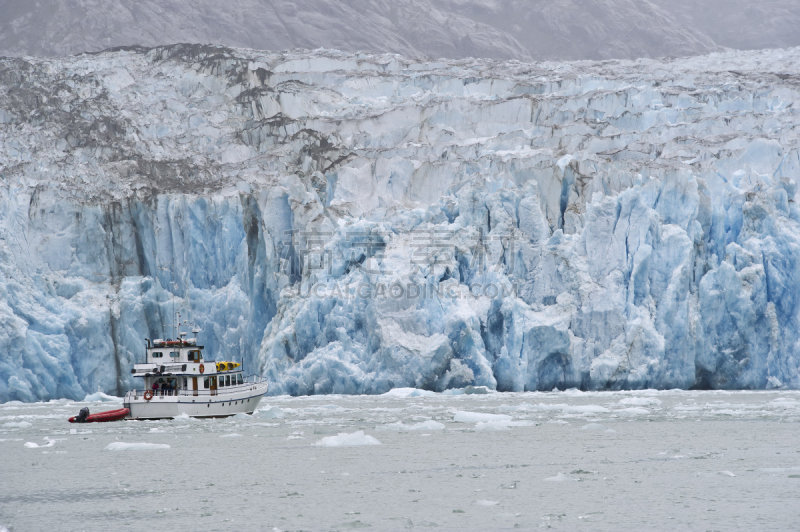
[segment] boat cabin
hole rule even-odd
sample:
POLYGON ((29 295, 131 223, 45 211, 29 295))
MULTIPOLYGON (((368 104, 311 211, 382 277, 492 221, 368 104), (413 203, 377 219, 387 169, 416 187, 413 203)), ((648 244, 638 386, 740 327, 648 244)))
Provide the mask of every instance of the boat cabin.
POLYGON ((240 363, 223 361, 205 361, 203 355, 203 346, 197 345, 197 338, 186 338, 186 333, 179 333, 179 340, 165 339, 157 339, 151 342, 147 339, 145 363, 135 364, 132 370, 133 375, 144 379, 143 392, 151 392, 153 396, 208 395, 216 395, 230 387, 246 385, 240 363))
POLYGON ((154 396, 171 396, 186 395, 190 396, 209 395, 217 395, 224 392, 227 388, 246 385, 242 371, 232 371, 211 375, 200 376, 170 373, 144 375, 144 390, 152 392, 154 396))
POLYGON ((177 340, 167 339, 168 340, 158 339, 154 340, 152 346, 148 345, 146 363, 159 365, 181 363, 198 363, 203 361, 202 346, 197 346, 197 338, 185 338, 185 333, 181 333, 181 337, 177 340))

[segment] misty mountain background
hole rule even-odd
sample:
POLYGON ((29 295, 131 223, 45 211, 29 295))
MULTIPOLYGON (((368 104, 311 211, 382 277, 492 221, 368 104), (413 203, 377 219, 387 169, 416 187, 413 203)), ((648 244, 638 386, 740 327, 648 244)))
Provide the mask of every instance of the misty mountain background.
POLYGON ((61 56, 131 45, 153 46, 181 42, 209 43, 266 50, 333 48, 347 51, 392 52, 412 57, 482 57, 499 59, 540 60, 615 59, 697 55, 725 49, 786 48, 800 45, 800 1, 794 0, 472 0, 300 0, 293 2, 266 0, 241 0, 234 2, 215 0, 0 0, 0 56, 61 56))

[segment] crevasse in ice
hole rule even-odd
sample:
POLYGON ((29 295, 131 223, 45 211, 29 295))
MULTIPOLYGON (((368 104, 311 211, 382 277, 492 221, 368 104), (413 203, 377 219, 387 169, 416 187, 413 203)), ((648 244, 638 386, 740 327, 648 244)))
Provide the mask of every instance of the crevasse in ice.
POLYGON ((80 397, 99 390, 117 395, 135 384, 129 369, 143 354, 144 338, 168 337, 173 305, 203 330, 199 337, 212 357, 236 359, 271 380, 271 394, 382 393, 398 386, 440 391, 472 385, 501 390, 660 388, 800 388, 798 319, 800 215, 795 200, 800 168, 797 132, 799 49, 731 53, 664 61, 529 64, 478 60, 418 62, 391 55, 348 54, 330 51, 271 53, 204 46, 178 45, 151 49, 132 48, 59 60, 1 59, 0 73, 0 401, 80 397))

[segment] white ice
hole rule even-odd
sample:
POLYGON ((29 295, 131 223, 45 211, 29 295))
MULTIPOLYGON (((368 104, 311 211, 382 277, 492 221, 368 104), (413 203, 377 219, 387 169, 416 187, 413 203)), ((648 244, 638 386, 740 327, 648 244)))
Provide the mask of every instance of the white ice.
POLYGON ((396 387, 467 395, 481 390, 520 391, 700 388, 763 389, 800 388, 800 208, 796 199, 800 170, 799 91, 792 74, 800 68, 800 49, 734 52, 668 60, 528 64, 477 60, 437 61, 326 51, 277 53, 180 46, 151 50, 128 49, 61 59, 0 59, 5 76, 0 87, 0 349, 0 401, 96 398, 95 391, 119 396, 136 383, 129 370, 141 357, 145 338, 164 338, 174 302, 199 328, 210 357, 234 356, 270 381, 270 394, 383 394, 396 387), (355 293, 362 284, 371 290, 365 298, 355 293))
POLYGON ((364 433, 364 431, 357 431, 353 433, 340 433, 335 436, 330 436, 324 437, 312 445, 326 447, 362 446, 371 445, 381 445, 380 441, 373 437, 364 433))
POLYGON ((162 444, 139 442, 128 443, 126 442, 112 442, 105 447, 105 450, 110 451, 129 451, 152 450, 169 449, 170 445, 166 444, 162 444))

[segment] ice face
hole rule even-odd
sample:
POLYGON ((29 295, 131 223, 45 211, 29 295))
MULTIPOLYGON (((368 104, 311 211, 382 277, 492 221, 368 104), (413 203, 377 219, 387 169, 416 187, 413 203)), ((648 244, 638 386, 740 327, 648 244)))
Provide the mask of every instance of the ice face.
POLYGON ((205 46, 178 45, 150 50, 120 51, 50 61, 3 59, 0 68, 0 401, 83 397, 98 391, 118 396, 134 384, 129 367, 143 356, 144 338, 167 338, 173 306, 200 327, 209 358, 240 360, 270 380, 270 394, 384 393, 394 388, 492 390, 799 387, 797 308, 800 217, 795 201, 800 159, 797 143, 797 89, 785 75, 800 66, 800 50, 731 53, 663 62, 576 63, 416 62, 396 56, 326 52, 273 54, 205 46))

